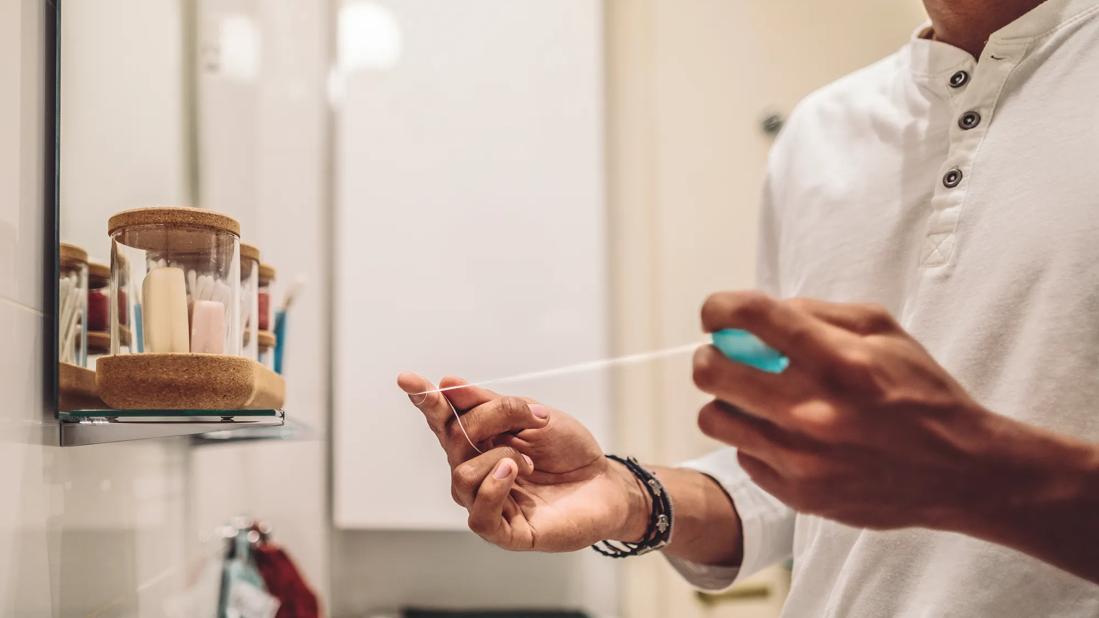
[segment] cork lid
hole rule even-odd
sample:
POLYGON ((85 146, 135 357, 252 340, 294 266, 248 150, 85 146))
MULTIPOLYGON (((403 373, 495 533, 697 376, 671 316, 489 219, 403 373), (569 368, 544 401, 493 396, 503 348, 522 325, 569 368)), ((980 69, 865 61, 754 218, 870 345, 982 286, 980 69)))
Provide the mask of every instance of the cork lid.
POLYGON ((92 354, 106 354, 110 352, 110 336, 108 332, 92 331, 87 331, 87 338, 88 352, 92 354))
POLYGON ((260 252, 258 248, 253 245, 241 242, 239 246, 241 260, 252 260, 258 262, 260 261, 260 252))
POLYGON ((74 245, 67 243, 61 243, 59 254, 62 265, 82 264, 88 262, 88 256, 86 251, 74 245))
POLYGON ((273 266, 262 262, 259 267, 259 280, 262 282, 268 282, 276 279, 277 271, 273 266))
POLYGON ((257 334, 257 345, 262 350, 266 350, 272 348, 276 345, 277 338, 272 332, 260 330, 257 334))
POLYGON ((104 264, 96 262, 89 262, 88 267, 89 287, 94 289, 109 286, 110 278, 110 267, 104 264))
POLYGON ((156 206, 127 210, 115 214, 108 220, 108 235, 112 235, 117 231, 131 226, 154 225, 173 225, 206 228, 216 231, 226 232, 240 236, 240 223, 230 216, 207 209, 182 206, 156 206))

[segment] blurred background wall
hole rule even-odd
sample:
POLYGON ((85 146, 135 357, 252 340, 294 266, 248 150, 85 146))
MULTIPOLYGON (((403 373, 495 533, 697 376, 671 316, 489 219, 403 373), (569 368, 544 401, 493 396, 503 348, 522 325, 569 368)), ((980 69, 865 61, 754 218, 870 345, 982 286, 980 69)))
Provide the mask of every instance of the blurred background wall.
MULTIPOLYGON (((794 0, 731 2, 720 0, 613 0, 607 3, 608 50, 609 200, 617 350, 657 349, 693 340, 699 332, 698 309, 709 292, 754 286, 756 221, 768 149, 774 137, 762 128, 767 117, 785 118, 804 95, 899 48, 926 17, 917 0, 812 2, 794 0)), ((696 430, 695 413, 706 400, 689 382, 689 358, 624 373, 616 392, 620 448, 654 462, 681 462, 718 446, 696 430)), ((624 616, 777 616, 789 576, 781 566, 767 570, 732 594, 715 597, 696 596, 657 556, 645 556, 623 568, 622 612, 624 616)))
MULTIPOLYGON (((62 236, 106 258, 105 218, 114 211, 152 201, 190 201, 232 213, 279 271, 282 286, 301 277, 309 293, 294 315, 288 409, 312 428, 312 440, 194 448, 181 439, 61 449, 45 391, 44 350, 50 309, 43 303, 44 189, 48 185, 45 92, 48 2, 0 0, 0 141, 0 336, 11 351, 0 359, 0 384, 9 401, 0 412, 0 487, 11 500, 0 512, 0 613, 7 615, 170 616, 202 561, 218 547, 214 529, 237 513, 268 519, 335 616, 360 616, 406 604, 464 606, 581 606, 601 616, 771 616, 781 604, 785 574, 780 568, 763 574, 737 598, 699 598, 656 556, 616 565, 616 595, 577 587, 570 557, 504 554, 465 532, 342 530, 331 524, 330 374, 331 250, 335 128, 331 78, 340 5, 334 2, 287 3, 264 0, 66 1, 68 48, 85 50, 67 62, 92 72, 72 84, 62 138, 82 164, 66 160, 62 236), (97 62, 93 50, 108 53, 118 39, 97 40, 90 28, 109 18, 133 36, 125 63, 97 62), (96 106, 121 94, 147 113, 122 126, 97 119, 96 106), (243 52, 225 41, 258 40, 243 52), (105 163, 99 174, 85 164, 97 156, 105 163), (94 145, 119 140, 113 152, 94 145)), ((786 115, 804 93, 898 48, 923 18, 918 1, 608 0, 598 5, 603 55, 604 157, 611 301, 611 350, 617 352, 653 349, 697 339, 697 308, 708 291, 752 285, 756 207, 770 137, 760 127, 766 115, 786 115)), ((690 386, 685 359, 625 373, 615 381, 614 449, 655 462, 674 462, 712 448, 695 430, 694 413, 702 399, 690 386)), ((377 1, 399 8, 401 0, 377 1)))

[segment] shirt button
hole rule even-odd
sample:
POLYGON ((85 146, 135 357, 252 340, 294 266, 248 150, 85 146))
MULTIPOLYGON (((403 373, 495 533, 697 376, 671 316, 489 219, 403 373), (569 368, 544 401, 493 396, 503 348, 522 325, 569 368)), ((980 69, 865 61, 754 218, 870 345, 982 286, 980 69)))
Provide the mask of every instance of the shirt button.
POLYGON ((946 188, 954 188, 961 182, 963 174, 961 170, 955 167, 947 171, 944 175, 942 180, 943 184, 946 188))
POLYGON ((958 125, 961 129, 966 130, 972 129, 979 125, 981 118, 980 114, 975 111, 967 111, 958 119, 958 125))
POLYGON ((950 87, 955 88, 960 88, 969 82, 969 73, 963 70, 959 70, 950 76, 949 83, 950 87))

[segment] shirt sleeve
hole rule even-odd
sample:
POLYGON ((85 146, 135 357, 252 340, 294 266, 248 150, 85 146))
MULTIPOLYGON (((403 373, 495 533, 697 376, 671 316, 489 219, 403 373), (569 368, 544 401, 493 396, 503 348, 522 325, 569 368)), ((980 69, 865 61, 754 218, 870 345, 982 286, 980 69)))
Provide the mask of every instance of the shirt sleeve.
MULTIPOLYGON (((723 590, 737 581, 792 556, 795 512, 756 485, 738 464, 735 448, 726 448, 686 463, 681 466, 706 474, 718 482, 731 499, 741 522, 743 549, 743 559, 740 567, 719 567, 703 565, 668 556, 669 562, 690 584, 702 590, 713 591, 723 590)), ((775 296, 782 296, 779 257, 780 250, 779 221, 771 176, 782 159, 782 133, 772 150, 769 162, 769 172, 763 188, 759 227, 759 240, 756 269, 756 282, 759 289, 775 296)))
POLYGON ((679 466, 695 470, 715 479, 731 498, 741 522, 743 549, 743 560, 739 567, 708 566, 665 555, 674 569, 696 588, 708 591, 719 591, 727 588, 738 580, 749 576, 768 566, 789 558, 792 552, 795 512, 756 485, 738 464, 735 449, 725 448, 679 466))

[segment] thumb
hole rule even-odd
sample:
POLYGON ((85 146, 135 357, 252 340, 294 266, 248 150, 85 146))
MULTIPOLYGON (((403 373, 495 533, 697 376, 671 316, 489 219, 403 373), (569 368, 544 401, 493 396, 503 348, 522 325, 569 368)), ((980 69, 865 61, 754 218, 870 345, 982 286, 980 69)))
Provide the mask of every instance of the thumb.
POLYGON ((482 483, 470 508, 468 523, 470 529, 489 542, 503 546, 507 545, 511 535, 510 524, 504 519, 503 512, 505 504, 518 472, 518 464, 512 458, 502 458, 482 483))

